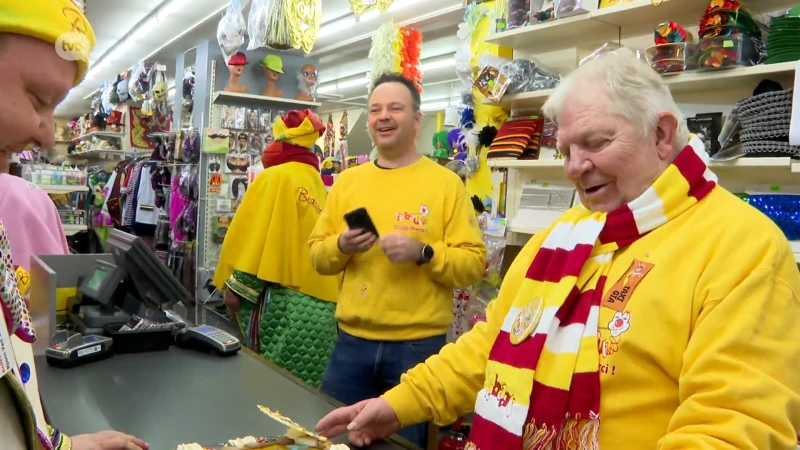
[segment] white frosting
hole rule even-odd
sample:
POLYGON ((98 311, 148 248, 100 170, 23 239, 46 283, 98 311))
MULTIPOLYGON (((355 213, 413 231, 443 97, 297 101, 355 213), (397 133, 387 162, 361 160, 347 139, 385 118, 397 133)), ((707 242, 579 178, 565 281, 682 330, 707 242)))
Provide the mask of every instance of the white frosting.
POLYGON ((247 437, 229 440, 229 445, 235 447, 243 447, 247 444, 255 443, 258 442, 256 437, 251 436, 247 436, 247 437))
POLYGON ((334 444, 328 449, 331 450, 350 450, 350 448, 345 444, 334 444))
POLYGON ((177 450, 204 450, 204 448, 200 445, 196 443, 191 443, 193 444, 182 444, 177 447, 177 450))

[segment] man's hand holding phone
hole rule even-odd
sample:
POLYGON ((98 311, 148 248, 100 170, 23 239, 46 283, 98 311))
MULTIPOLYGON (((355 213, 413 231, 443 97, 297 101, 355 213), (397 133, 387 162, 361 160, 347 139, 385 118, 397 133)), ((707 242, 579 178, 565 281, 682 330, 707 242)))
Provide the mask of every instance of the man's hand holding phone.
POLYGON ((378 240, 378 236, 371 232, 363 229, 348 229, 339 236, 338 243, 339 249, 344 253, 350 255, 357 253, 362 253, 368 251, 378 240))

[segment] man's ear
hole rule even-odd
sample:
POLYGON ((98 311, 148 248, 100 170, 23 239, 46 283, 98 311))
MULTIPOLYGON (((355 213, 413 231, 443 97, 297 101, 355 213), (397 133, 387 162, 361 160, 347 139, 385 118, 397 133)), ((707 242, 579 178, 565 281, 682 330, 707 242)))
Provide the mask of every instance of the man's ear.
POLYGON ((679 124, 677 117, 673 114, 669 112, 663 112, 658 115, 655 138, 658 151, 659 158, 663 161, 671 160, 674 156, 675 142, 677 132, 677 128, 679 124))

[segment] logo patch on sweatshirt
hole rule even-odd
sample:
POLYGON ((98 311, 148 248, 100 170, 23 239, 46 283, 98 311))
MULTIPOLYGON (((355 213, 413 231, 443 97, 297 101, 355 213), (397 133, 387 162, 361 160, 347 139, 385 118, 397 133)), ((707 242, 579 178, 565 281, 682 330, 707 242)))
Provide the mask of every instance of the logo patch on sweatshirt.
POLYGON ((629 301, 637 286, 652 269, 654 264, 637 260, 633 260, 630 266, 623 276, 615 283, 605 296, 603 300, 602 305, 610 308, 618 312, 624 312, 629 301))

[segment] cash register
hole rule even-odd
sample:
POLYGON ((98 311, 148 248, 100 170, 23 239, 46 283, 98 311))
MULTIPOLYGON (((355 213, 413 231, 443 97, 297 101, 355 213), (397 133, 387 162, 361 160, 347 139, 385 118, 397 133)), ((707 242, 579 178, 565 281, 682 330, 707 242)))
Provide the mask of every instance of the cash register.
POLYGON ((108 242, 114 262, 110 263, 102 260, 97 261, 92 273, 79 284, 77 302, 70 305, 69 319, 75 326, 75 330, 82 334, 101 334, 110 326, 127 324, 132 314, 156 322, 167 321, 166 309, 178 302, 188 303, 191 295, 140 238, 118 230, 112 230, 108 242))
MULTIPOLYGON (((115 339, 115 352, 121 352, 120 345, 122 341, 116 342, 119 334, 126 334, 127 338, 135 337, 130 332, 165 330, 164 324, 177 323, 167 309, 178 302, 190 303, 191 295, 140 238, 118 230, 112 230, 107 241, 113 258, 113 263, 101 260, 97 261, 91 274, 83 279, 79 286, 77 303, 70 305, 69 319, 78 334, 84 337, 83 341, 74 335, 69 336, 69 343, 85 345, 96 342, 89 336, 111 335, 115 339), (145 320, 149 325, 140 327, 145 320), (139 320, 135 326, 130 323, 139 320)), ((214 327, 208 326, 191 327, 182 322, 172 328, 171 343, 177 343, 180 347, 211 351, 225 357, 236 353, 242 348, 237 338, 214 327)), ((79 355, 65 339, 60 346, 71 355, 79 355)))

